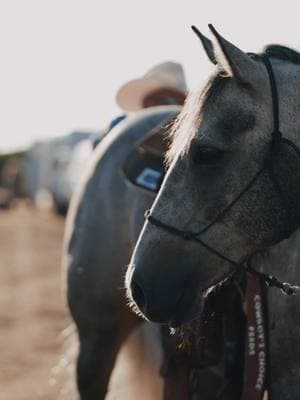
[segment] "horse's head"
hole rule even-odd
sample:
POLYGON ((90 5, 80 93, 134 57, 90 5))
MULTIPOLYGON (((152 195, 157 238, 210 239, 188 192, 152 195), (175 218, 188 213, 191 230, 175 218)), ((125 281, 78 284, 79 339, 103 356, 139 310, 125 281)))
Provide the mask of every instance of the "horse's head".
MULTIPOLYGON (((216 72, 203 91, 190 96, 173 132, 173 141, 166 158, 170 167, 151 211, 151 216, 144 226, 135 249, 127 276, 128 294, 145 317, 151 320, 176 326, 187 320, 199 306, 199 301, 214 284, 228 275, 234 267, 252 254, 280 241, 288 236, 299 226, 300 214, 300 167, 299 156, 295 147, 286 141, 275 142, 279 133, 273 134, 277 114, 274 100, 275 92, 271 90, 270 77, 262 56, 256 56, 245 53, 224 39, 211 27, 215 40, 214 44, 198 33, 208 57, 216 66, 216 72)), ((300 55, 292 49, 274 45, 266 48, 263 54, 271 62, 278 90, 280 127, 283 137, 299 145, 300 109, 300 55)))

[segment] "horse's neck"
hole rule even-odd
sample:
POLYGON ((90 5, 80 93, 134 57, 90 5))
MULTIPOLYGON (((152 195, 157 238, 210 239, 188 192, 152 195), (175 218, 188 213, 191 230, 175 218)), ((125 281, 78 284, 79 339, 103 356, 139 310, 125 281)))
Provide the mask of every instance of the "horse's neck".
MULTIPOLYGON (((279 289, 269 287, 267 295, 269 315, 268 317, 269 333, 270 369, 270 377, 272 400, 276 399, 296 399, 300 398, 300 310, 300 296, 284 296, 279 289)), ((270 249, 267 255, 261 260, 256 259, 256 269, 274 275, 280 280, 294 284, 300 284, 300 229, 288 239, 270 249)))

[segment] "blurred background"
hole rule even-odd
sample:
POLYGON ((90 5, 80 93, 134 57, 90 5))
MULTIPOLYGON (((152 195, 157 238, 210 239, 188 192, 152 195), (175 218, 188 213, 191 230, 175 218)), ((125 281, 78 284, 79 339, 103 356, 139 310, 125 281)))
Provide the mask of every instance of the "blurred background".
POLYGON ((127 81, 143 74, 153 65, 169 60, 181 63, 184 67, 188 85, 191 91, 207 78, 211 68, 198 41, 189 28, 191 24, 196 24, 203 33, 209 35, 207 24, 212 23, 227 38, 246 51, 256 51, 270 43, 279 43, 299 49, 299 15, 295 2, 254 1, 250 2, 233 1, 219 2, 189 0, 185 2, 170 0, 159 1, 131 0, 124 1, 110 0, 0 0, 0 183, 0 355, 0 394, 7 400, 57 399, 61 389, 57 381, 58 370, 65 365, 63 343, 68 331, 69 321, 65 306, 60 264, 64 220, 72 194, 96 145, 107 131, 110 121, 122 113, 115 102, 115 95, 119 87, 127 81))

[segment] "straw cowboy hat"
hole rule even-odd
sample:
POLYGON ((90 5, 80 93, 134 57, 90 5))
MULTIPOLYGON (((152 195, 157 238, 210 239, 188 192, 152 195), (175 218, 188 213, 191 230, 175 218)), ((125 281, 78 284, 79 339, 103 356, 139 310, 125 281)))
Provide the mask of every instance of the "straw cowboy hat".
POLYGON ((145 75, 140 78, 131 80, 123 85, 117 92, 116 97, 117 104, 124 110, 129 111, 135 111, 143 108, 143 99, 151 93, 161 89, 169 89, 176 90, 183 93, 187 93, 187 88, 183 69, 180 64, 172 62, 165 62, 151 68, 145 75))

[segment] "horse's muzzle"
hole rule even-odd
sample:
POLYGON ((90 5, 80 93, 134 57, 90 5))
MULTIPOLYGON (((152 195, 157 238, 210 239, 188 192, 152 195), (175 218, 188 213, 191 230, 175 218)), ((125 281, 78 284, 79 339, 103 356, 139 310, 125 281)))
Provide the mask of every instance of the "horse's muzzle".
POLYGON ((130 294, 135 303, 143 315, 150 321, 163 324, 168 324, 172 327, 178 327, 191 319, 197 313, 201 311, 202 301, 195 301, 195 292, 187 285, 183 285, 175 290, 171 286, 170 282, 163 282, 165 284, 149 286, 144 283, 142 277, 135 271, 132 276, 130 284, 130 294))

